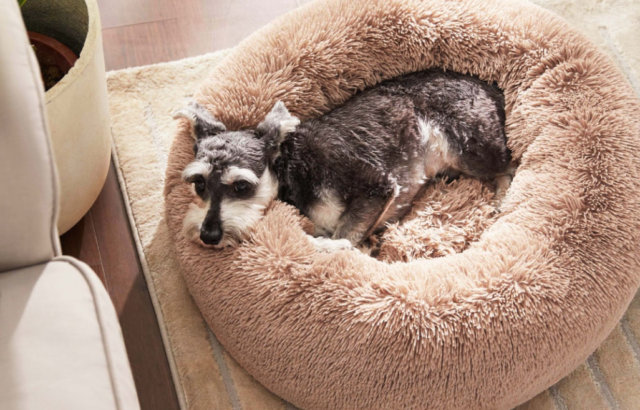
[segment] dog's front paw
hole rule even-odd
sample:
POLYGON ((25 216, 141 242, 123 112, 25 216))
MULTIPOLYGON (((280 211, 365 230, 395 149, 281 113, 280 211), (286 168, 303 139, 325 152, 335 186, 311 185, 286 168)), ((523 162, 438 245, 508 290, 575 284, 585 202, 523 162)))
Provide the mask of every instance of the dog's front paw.
POLYGON ((513 178, 512 175, 504 174, 496 177, 495 182, 496 188, 494 197, 494 201, 497 207, 499 207, 501 203, 504 199, 506 195, 506 193, 510 186, 513 178))
POLYGON ((337 252, 343 250, 351 250, 355 249, 351 242, 346 239, 334 239, 323 237, 314 237, 308 234, 307 236, 316 249, 317 251, 330 253, 337 252))

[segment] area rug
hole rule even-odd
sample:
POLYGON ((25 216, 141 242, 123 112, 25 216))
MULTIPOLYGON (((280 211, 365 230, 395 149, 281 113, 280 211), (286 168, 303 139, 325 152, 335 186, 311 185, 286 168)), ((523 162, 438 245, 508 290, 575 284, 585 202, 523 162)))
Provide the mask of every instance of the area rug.
MULTIPOLYGON (((140 258, 159 321, 178 396, 182 409, 206 410, 227 409, 289 409, 293 407, 262 387, 227 354, 207 327, 190 296, 183 281, 164 219, 162 192, 168 152, 176 125, 170 114, 183 105, 205 76, 225 55, 225 50, 216 53, 174 62, 108 73, 108 83, 114 150, 114 158, 140 258)), ((621 322, 598 350, 571 374, 551 388, 518 408, 539 410, 554 409, 640 409, 640 295, 637 295, 621 322)), ((604 1, 538 0, 537 4, 555 11, 588 35, 616 60, 636 91, 640 95, 640 4, 636 1, 604 1)))

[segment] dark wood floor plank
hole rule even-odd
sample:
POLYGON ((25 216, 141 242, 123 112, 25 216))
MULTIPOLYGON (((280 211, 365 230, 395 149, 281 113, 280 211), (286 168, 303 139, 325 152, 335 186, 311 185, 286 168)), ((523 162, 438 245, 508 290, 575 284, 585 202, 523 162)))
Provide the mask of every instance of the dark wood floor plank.
POLYGON ((62 250, 64 254, 74 257, 84 262, 92 268, 106 287, 106 281, 103 267, 92 218, 90 211, 85 217, 59 239, 61 239, 62 250))
POLYGON ((184 41, 177 18, 160 21, 103 29, 103 44, 105 56, 105 63, 107 70, 114 70, 131 67, 175 60, 187 57, 184 41))
MULTIPOLYGON (((174 0, 173 13, 156 21, 128 24, 130 18, 123 14, 119 19, 114 16, 111 24, 103 29, 103 43, 107 70, 111 70, 175 60, 235 46, 244 38, 282 14, 294 9, 299 5, 295 0, 272 0, 268 1, 242 0, 209 1, 205 0, 174 0)), ((154 0, 168 9, 167 2, 172 0, 154 0)))
POLYGON ((142 410, 178 410, 179 406, 155 313, 144 276, 138 259, 135 246, 113 164, 111 164, 106 183, 100 195, 91 210, 98 244, 102 258, 109 293, 118 314, 142 410))
POLYGON ((101 16, 102 29, 164 20, 174 18, 176 11, 173 0, 98 0, 98 4, 101 16))
POLYGON ((241 41, 255 31, 279 16, 298 7, 296 0, 271 0, 267 1, 249 0, 229 0, 223 1, 191 0, 183 2, 179 0, 174 0, 176 4, 176 17, 178 26, 183 39, 187 56, 194 56, 235 46, 241 41))

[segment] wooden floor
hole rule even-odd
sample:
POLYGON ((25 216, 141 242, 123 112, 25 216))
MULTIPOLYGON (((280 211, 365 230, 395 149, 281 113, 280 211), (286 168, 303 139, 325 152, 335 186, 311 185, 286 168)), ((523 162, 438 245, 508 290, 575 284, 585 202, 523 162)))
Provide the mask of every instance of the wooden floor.
MULTIPOLYGON (((100 277, 111 296, 120 320, 142 410, 174 410, 179 408, 157 321, 137 254, 113 164, 102 192, 93 207, 79 223, 61 238, 64 253, 76 257, 90 265, 100 277)), ((106 69, 113 70, 180 59, 234 46, 244 38, 276 17, 297 7, 308 0, 98 0, 101 16, 106 69)))

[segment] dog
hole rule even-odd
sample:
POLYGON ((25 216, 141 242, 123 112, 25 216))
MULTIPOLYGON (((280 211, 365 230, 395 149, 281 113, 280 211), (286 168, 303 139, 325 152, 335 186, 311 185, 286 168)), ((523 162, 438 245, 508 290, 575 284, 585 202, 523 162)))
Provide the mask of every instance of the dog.
MULTIPOLYGON (((499 179, 508 174, 511 156, 504 130, 505 116, 503 95, 499 89, 471 76, 436 70, 428 70, 391 79, 358 93, 342 105, 321 117, 303 122, 289 112, 283 102, 278 102, 255 129, 230 131, 204 107, 194 102, 175 114, 175 118, 185 118, 190 121, 196 142, 194 146, 195 160, 184 168, 182 178, 191 185, 195 201, 184 219, 184 235, 214 249, 233 246, 248 238, 252 228, 262 217, 269 203, 276 198, 294 206, 315 224, 314 236, 308 236, 318 250, 330 252, 359 246, 371 235, 384 229, 387 224, 398 221, 410 210, 412 202, 430 181, 440 178, 451 179, 463 175, 487 181, 499 179)), ((498 182, 498 189, 504 189, 505 182, 498 182)))

